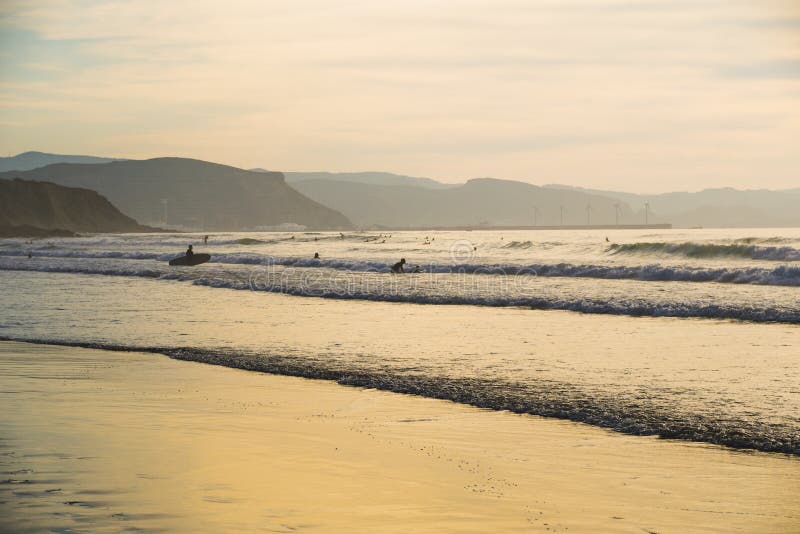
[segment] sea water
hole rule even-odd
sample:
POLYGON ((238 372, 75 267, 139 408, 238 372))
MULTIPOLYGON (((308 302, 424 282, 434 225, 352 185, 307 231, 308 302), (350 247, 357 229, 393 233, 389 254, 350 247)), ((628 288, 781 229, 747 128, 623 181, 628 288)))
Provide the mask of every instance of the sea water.
POLYGON ((0 239, 0 336, 10 339, 159 352, 175 357, 260 371, 335 380, 341 383, 441 398, 483 407, 580 421, 629 433, 698 441, 800 455, 800 229, 740 229, 734 230, 481 231, 437 232, 214 233, 205 244, 201 234, 150 234, 94 235, 65 239, 0 239), (211 255, 211 262, 195 267, 168 267, 167 260, 182 254, 188 245, 211 255), (405 257, 407 274, 391 274, 390 266, 405 257))

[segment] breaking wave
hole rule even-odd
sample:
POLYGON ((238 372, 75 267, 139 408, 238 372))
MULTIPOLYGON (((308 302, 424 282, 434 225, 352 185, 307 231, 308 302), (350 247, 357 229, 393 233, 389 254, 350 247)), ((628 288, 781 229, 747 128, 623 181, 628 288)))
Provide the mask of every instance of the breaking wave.
POLYGON ((500 248, 513 249, 528 249, 534 247, 534 243, 531 241, 511 241, 500 248))
MULTIPOLYGON (((187 282, 207 287, 270 292, 296 296, 437 305, 466 305, 496 307, 521 307, 540 310, 558 310, 584 313, 648 317, 700 318, 800 324, 800 308, 772 307, 758 307, 733 303, 711 303, 689 300, 652 301, 647 299, 621 296, 597 297, 546 295, 533 295, 534 289, 515 291, 513 285, 499 292, 475 292, 469 287, 459 292, 440 291, 436 286, 419 289, 397 283, 397 278, 392 276, 373 278, 366 284, 354 283, 349 276, 327 276, 322 271, 281 269, 273 273, 268 268, 255 271, 242 270, 219 272, 190 269, 172 269, 159 265, 145 266, 132 262, 119 265, 64 263, 59 264, 4 262, 0 258, 0 269, 7 270, 153 278, 187 282)), ((402 277, 404 281, 414 277, 402 277)))
POLYGON ((779 244, 792 243, 793 240, 783 237, 746 237, 744 238, 740 238, 733 240, 734 243, 755 244, 779 244))
MULTIPOLYGON (((602 265, 565 263, 511 264, 446 263, 420 265, 420 272, 442 274, 453 273, 457 274, 516 275, 533 275, 547 277, 586 278, 647 281, 706 282, 800 287, 800 265, 782 265, 770 268, 760 267, 721 267, 717 268, 663 265, 659 264, 639 265, 602 265)), ((382 260, 322 259, 291 257, 276 257, 253 253, 224 253, 212 255, 211 263, 238 265, 271 265, 304 268, 320 268, 358 272, 388 272, 392 262, 382 260)), ((152 260, 166 262, 174 257, 174 253, 148 253, 113 251, 93 251, 55 248, 35 251, 35 257, 86 259, 152 260)), ((26 257, 28 252, 21 249, 0 251, 0 256, 26 257)))
POLYGON ((645 243, 611 244, 607 250, 610 254, 630 254, 667 256, 672 255, 690 258, 735 258, 774 261, 800 261, 800 250, 787 246, 778 247, 772 246, 763 246, 748 244, 713 244, 688 242, 680 243, 656 242, 645 243))

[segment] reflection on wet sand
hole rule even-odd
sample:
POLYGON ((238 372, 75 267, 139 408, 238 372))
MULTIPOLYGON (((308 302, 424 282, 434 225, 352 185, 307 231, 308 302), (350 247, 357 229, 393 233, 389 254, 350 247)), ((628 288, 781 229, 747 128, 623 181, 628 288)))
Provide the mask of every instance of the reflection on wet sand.
POLYGON ((731 451, 712 446, 621 435, 584 425, 472 408, 435 400, 339 386, 328 382, 281 377, 172 360, 162 356, 9 343, 0 343, 0 472, 0 531, 274 531, 559 531, 697 531, 790 532, 800 526, 800 463, 795 457, 731 451))

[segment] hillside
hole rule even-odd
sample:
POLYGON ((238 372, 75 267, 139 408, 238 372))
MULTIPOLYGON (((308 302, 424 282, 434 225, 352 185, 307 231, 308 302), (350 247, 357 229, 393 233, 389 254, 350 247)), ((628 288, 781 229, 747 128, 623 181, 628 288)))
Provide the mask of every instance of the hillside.
MULTIPOLYGON (((146 161, 163 162, 168 171, 153 170, 163 179, 159 190, 146 177, 122 168, 125 180, 133 179, 137 184, 121 184, 112 176, 109 183, 94 175, 111 172, 82 169, 83 177, 75 177, 73 171, 44 172, 29 179, 41 179, 99 190, 125 212, 150 224, 165 225, 165 219, 170 226, 189 228, 246 229, 292 222, 315 228, 344 228, 349 223, 329 210, 324 216, 320 204, 339 211, 359 226, 417 227, 422 226, 528 225, 533 224, 533 205, 538 206, 537 222, 541 225, 557 225, 561 222, 560 206, 565 206, 564 225, 587 224, 586 204, 592 203, 592 224, 614 224, 616 220, 614 203, 620 202, 619 223, 624 224, 644 223, 644 204, 649 203, 649 223, 670 223, 680 227, 739 227, 800 226, 800 188, 781 190, 738 190, 730 188, 708 189, 696 192, 674 192, 647 195, 552 184, 539 187, 522 182, 489 179, 481 194, 486 195, 482 202, 470 204, 472 195, 478 188, 474 180, 464 184, 446 184, 435 180, 384 172, 273 172, 258 168, 247 171, 217 164, 174 158, 160 158, 146 161), (271 184, 285 175, 285 183, 316 202, 310 205, 271 184), (194 171, 187 162, 180 170, 165 162, 173 161, 194 162, 208 167, 194 171), (466 201, 465 206, 451 205, 456 198, 466 201), (221 187, 217 180, 225 181, 230 187, 221 187), (195 183, 193 175, 206 177, 195 183), (259 206, 269 206, 270 216, 259 206), (276 190, 268 194, 263 190, 270 187, 276 190), (203 191, 211 191, 204 199, 203 191)), ((68 162, 98 165, 114 161, 138 164, 146 163, 87 156, 72 156, 27 152, 11 158, 0 158, 0 168, 31 169, 58 162, 68 162)), ((17 176, 22 173, 7 173, 4 177, 17 176)))
MULTIPOLYGON (((433 189, 410 186, 393 186, 323 180, 306 180, 293 184, 296 189, 317 201, 341 211, 357 226, 411 227, 432 226, 436 227, 459 226, 502 226, 533 225, 535 205, 538 212, 536 222, 540 225, 557 225, 561 223, 561 206, 565 207, 563 222, 566 226, 587 224, 587 206, 591 205, 591 224, 615 224, 615 200, 579 192, 544 188, 521 182, 490 179, 473 179, 464 184, 441 189, 433 189)), ((624 204, 620 204, 620 223, 638 223, 640 217, 624 204)))
POLYGON ((30 236, 67 234, 71 232, 145 232, 155 230, 141 225, 120 212, 105 198, 96 192, 91 190, 67 187, 45 182, 0 179, 0 233, 7 235, 30 236))
POLYGON ((57 163, 83 163, 88 164, 105 163, 118 160, 114 158, 105 158, 92 156, 52 154, 33 151, 30 151, 10 157, 0 157, 0 172, 15 170, 24 171, 38 168, 57 163))
POLYGON ((287 185, 281 173, 274 172, 260 173, 197 160, 180 158, 155 158, 157 159, 120 161, 98 164, 58 164, 23 172, 15 171, 0 173, 0 178, 19 178, 27 180, 44 180, 72 187, 83 187, 97 191, 106 197, 124 213, 146 223, 180 228, 225 231, 242 230, 293 223, 319 229, 347 228, 351 225, 345 216, 304 196, 287 185))
MULTIPOLYGON (((389 186, 412 186, 433 189, 444 189, 454 187, 449 184, 445 184, 429 178, 423 178, 401 175, 385 172, 358 172, 344 173, 322 172, 284 172, 287 182, 291 184, 303 181, 308 181, 312 180, 319 181, 352 182, 367 184, 389 186)), ((263 172, 263 169, 253 169, 263 172)))

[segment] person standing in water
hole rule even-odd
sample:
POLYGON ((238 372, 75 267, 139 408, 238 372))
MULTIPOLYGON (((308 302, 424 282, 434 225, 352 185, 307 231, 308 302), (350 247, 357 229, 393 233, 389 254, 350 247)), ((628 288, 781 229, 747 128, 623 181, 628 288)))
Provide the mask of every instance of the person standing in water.
POLYGON ((193 249, 193 245, 189 244, 188 248, 185 255, 187 259, 191 259, 192 258, 194 254, 193 249))
POLYGON ((401 260, 393 265, 390 270, 394 273, 405 273, 404 266, 406 262, 405 258, 401 258, 401 260))

